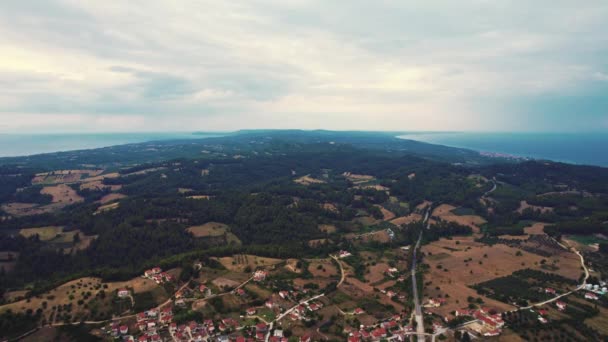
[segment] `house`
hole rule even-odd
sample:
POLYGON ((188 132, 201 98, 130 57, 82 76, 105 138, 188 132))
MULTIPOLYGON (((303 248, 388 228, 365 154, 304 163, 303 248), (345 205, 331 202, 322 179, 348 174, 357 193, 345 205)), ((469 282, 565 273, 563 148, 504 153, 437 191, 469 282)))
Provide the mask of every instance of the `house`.
POLYGON ((255 308, 251 307, 253 308, 249 308, 246 310, 246 314, 252 316, 250 315, 255 315, 256 313, 256 308, 255 308))
POLYGON ((170 325, 169 329, 171 333, 174 333, 177 329, 177 324, 174 322, 173 321, 170 325))
POLYGON ((138 342, 148 342, 148 340, 147 335, 143 335, 138 338, 138 342))
POLYGON ((388 336, 387 335, 387 330, 384 328, 377 328, 371 332, 371 336, 376 339, 377 339, 388 336))
POLYGON ((149 270, 146 270, 144 274, 146 277, 150 277, 154 275, 156 275, 162 272, 162 270, 158 267, 156 267, 149 270))
POLYGON ((387 291, 386 295, 390 298, 394 297, 398 294, 394 292, 389 290, 390 291, 387 291))
POLYGON ((129 296, 129 291, 126 289, 119 289, 117 292, 118 297, 120 298, 124 298, 129 296))
POLYGON ((201 284, 199 287, 199 292, 205 297, 211 296, 211 289, 206 286, 207 285, 201 284))
POLYGON ((546 288, 545 291, 545 293, 555 295, 556 293, 555 289, 551 288, 546 288))
POLYGON ((566 309, 567 304, 561 301, 557 301, 556 304, 556 305, 558 309, 558 310, 562 311, 566 309))
POLYGON ((542 324, 546 324, 548 322, 547 319, 543 318, 545 317, 539 316, 538 315, 538 319, 542 324))
POLYGON ((257 332, 259 333, 256 333, 256 339, 259 341, 264 341, 265 339, 265 333, 261 332, 257 332))
POLYGON ((359 337, 351 336, 350 336, 347 341, 350 342, 360 342, 360 338, 359 337))
POLYGON ((289 295, 289 292, 287 291, 279 291, 279 295, 282 299, 286 299, 289 295))
POLYGON ((120 334, 124 335, 128 333, 128 326, 124 325, 121 325, 120 328, 120 334))
POLYGON ((266 332, 268 328, 266 324, 264 323, 258 323, 256 326, 256 331, 259 332, 266 332))
POLYGON ((599 298, 596 294, 591 292, 587 292, 586 294, 585 292, 585 299, 596 300, 600 299, 599 298))
POLYGON ((268 274, 269 273, 263 270, 258 270, 254 273, 253 278, 253 280, 257 282, 264 281, 267 276, 268 274))
POLYGON ((276 337, 282 338, 283 336, 283 330, 279 329, 275 329, 273 336, 276 337))
POLYGON ((391 330, 392 329, 397 327, 398 325, 396 321, 387 321, 389 322, 385 322, 381 323, 381 327, 387 329, 391 330))
POLYGON ((311 342, 312 340, 310 335, 305 335, 301 337, 300 338, 300 342, 311 342))
POLYGON ((316 303, 314 303, 309 305, 309 310, 314 311, 316 311, 320 309, 322 307, 316 303))
POLYGON ((246 292, 241 288, 240 288, 236 290, 236 294, 239 296, 245 296, 246 292))
POLYGON ((538 311, 539 315, 544 316, 546 316, 548 313, 549 312, 545 309, 539 309, 538 311))
POLYGON ((342 250, 340 251, 339 252, 338 257, 340 258, 344 258, 348 257, 352 255, 351 253, 347 251, 342 250))
POLYGON ((183 300, 185 299, 177 299, 175 302, 175 306, 181 307, 185 307, 186 305, 185 301, 183 300))
POLYGON ((270 309, 272 309, 274 307, 274 303, 270 300, 269 300, 265 302, 265 306, 270 309))
POLYGON ((457 309, 455 312, 455 316, 457 317, 462 316, 471 316, 471 310, 467 309, 457 309))
POLYGON ((354 315, 358 315, 363 314, 366 312, 361 308, 356 308, 353 313, 354 315))
POLYGON ((429 301, 429 305, 432 307, 439 307, 444 304, 445 304, 446 300, 444 298, 440 298, 434 299, 431 298, 429 301))
POLYGON ((394 275, 399 272, 397 268, 393 267, 388 269, 387 269, 385 273, 390 276, 392 277, 396 276, 394 275))

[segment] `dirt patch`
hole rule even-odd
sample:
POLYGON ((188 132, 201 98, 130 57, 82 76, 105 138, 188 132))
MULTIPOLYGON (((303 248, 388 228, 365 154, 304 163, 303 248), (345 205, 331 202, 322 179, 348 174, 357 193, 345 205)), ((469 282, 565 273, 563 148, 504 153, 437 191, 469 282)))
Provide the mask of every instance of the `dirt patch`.
POLYGON ((325 181, 318 179, 316 179, 309 176, 311 175, 305 175, 294 180, 294 182, 300 184, 305 185, 318 184, 325 183, 325 181))
POLYGON ((329 211, 334 212, 338 212, 338 209, 335 204, 331 203, 324 203, 322 206, 323 209, 329 211))
POLYGON ((383 220, 385 221, 389 221, 396 217, 396 215, 392 212, 385 208, 381 206, 377 206, 380 210, 383 216, 383 220))
POLYGON ((236 281, 224 277, 220 277, 213 280, 212 283, 216 286, 221 289, 232 288, 234 288, 240 285, 240 283, 236 281))
POLYGON ((416 206, 416 210, 419 211, 421 211, 425 209, 431 205, 432 205, 432 202, 425 200, 420 204, 416 206))
POLYGON ((230 271, 239 272, 243 272, 248 265, 253 271, 257 268, 275 265, 284 261, 282 259, 268 258, 253 255, 243 254, 239 254, 231 257, 223 257, 217 259, 220 263, 230 271))
POLYGON ((331 259, 314 259, 310 261, 308 269, 314 277, 327 278, 331 278, 339 276, 339 272, 334 264, 331 259))
POLYGON ((337 229, 335 225, 325 224, 320 224, 318 227, 319 230, 325 233, 332 234, 330 233, 335 233, 337 229))
POLYGON ((452 210, 456 209, 456 207, 446 204, 442 204, 433 211, 432 216, 448 222, 453 222, 462 225, 468 226, 476 233, 480 232, 479 226, 487 222, 481 217, 477 215, 464 215, 460 216, 453 213, 452 210))
POLYGON ((299 260, 297 259, 287 259, 286 262, 285 268, 290 271, 298 274, 302 272, 302 269, 301 269, 297 267, 299 260))
POLYGON ((118 184, 119 185, 107 185, 103 183, 104 182, 99 180, 97 181, 86 182, 81 184, 80 185, 80 189, 83 190, 98 191, 102 191, 108 189, 111 191, 117 191, 121 189, 122 189, 122 185, 118 184))
POLYGON ((52 196, 52 202, 67 205, 84 201, 84 199, 76 193, 76 191, 69 186, 64 184, 58 184, 60 185, 43 187, 40 194, 47 194, 52 196))
POLYGON ((539 211, 542 213, 548 213, 553 212, 554 209, 551 207, 546 207, 531 205, 529 204, 525 201, 521 201, 519 207, 516 211, 522 215, 523 211, 527 209, 531 209, 535 211, 539 211))
POLYGON ((343 172, 343 176, 356 185, 367 182, 375 180, 375 176, 368 175, 354 174, 349 172, 345 172, 344 174, 343 172))
POLYGON ((344 237, 349 240, 358 241, 365 243, 369 242, 374 241, 382 243, 386 243, 390 241, 390 237, 385 229, 380 231, 370 232, 371 233, 357 234, 352 233, 350 234, 346 234, 344 237))
POLYGON ((215 222, 209 222, 199 226, 193 226, 186 229, 189 232, 198 238, 201 237, 220 236, 227 232, 229 228, 226 224, 215 222))
POLYGON ((99 201, 101 204, 105 204, 113 201, 122 199, 127 197, 126 195, 115 193, 111 193, 113 194, 109 194, 102 197, 99 201))
POLYGON ((2 210, 7 213, 13 216, 22 216, 37 215, 52 212, 53 208, 49 206, 40 206, 34 203, 22 203, 15 202, 11 203, 8 203, 1 206, 2 210))
POLYGON ((113 210, 117 209, 120 205, 120 203, 119 202, 116 202, 112 203, 100 206, 94 213, 94 215, 95 215, 112 210, 113 210))
POLYGON ((92 177, 97 176, 103 172, 103 170, 58 170, 50 172, 36 174, 36 176, 32 180, 32 184, 50 184, 71 183, 79 181, 84 176, 88 177, 92 177))
POLYGON ((28 238, 37 234, 41 241, 48 241, 53 239, 63 232, 64 227, 60 226, 46 226, 48 227, 30 228, 24 228, 19 231, 20 235, 24 236, 24 237, 28 238))
POLYGON ((375 265, 373 265, 368 268, 369 272, 365 274, 365 279, 371 283, 371 284, 376 283, 384 279, 385 277, 385 273, 390 267, 388 264, 384 263, 378 263, 375 265))
POLYGON ((544 235, 544 227, 547 225, 544 223, 534 223, 532 226, 524 228, 524 230, 525 234, 532 235, 544 235))
POLYGON ((195 195, 194 196, 190 196, 186 197, 189 199, 202 200, 208 200, 212 198, 214 196, 204 195, 195 195))
POLYGON ((409 224, 415 222, 421 221, 424 218, 419 214, 414 213, 407 216, 399 217, 392 220, 390 222, 395 225, 400 226, 405 224, 409 224))

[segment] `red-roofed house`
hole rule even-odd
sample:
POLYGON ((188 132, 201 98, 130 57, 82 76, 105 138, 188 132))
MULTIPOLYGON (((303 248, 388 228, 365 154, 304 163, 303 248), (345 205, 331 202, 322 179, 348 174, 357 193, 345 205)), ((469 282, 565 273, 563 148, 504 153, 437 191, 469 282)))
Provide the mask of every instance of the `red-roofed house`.
POLYGON ((206 297, 211 296, 211 289, 206 286, 207 285, 201 284, 199 287, 199 291, 200 291, 202 295, 206 297))
POLYGON ((255 315, 256 313, 256 308, 251 307, 253 308, 248 308, 246 312, 248 316, 249 315, 255 315))
POLYGON ((596 300, 600 299, 599 298, 596 294, 591 292, 587 292, 586 294, 585 292, 585 299, 596 300))
POLYGON ((556 290, 552 288, 546 288, 545 290, 545 294, 546 293, 554 295, 556 294, 556 290))
POLYGON ((556 304, 557 308, 561 311, 565 310, 567 305, 567 304, 561 301, 557 301, 556 304))

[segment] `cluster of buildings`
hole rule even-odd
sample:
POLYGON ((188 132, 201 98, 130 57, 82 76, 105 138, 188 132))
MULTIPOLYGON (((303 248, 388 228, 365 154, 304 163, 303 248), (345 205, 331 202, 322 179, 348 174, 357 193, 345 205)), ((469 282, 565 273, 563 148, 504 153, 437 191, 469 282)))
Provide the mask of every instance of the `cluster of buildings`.
POLYGON ((348 334, 348 342, 373 341, 379 341, 386 338, 391 335, 391 340, 396 341, 409 341, 409 337, 415 330, 411 325, 402 325, 403 318, 400 314, 395 314, 388 320, 372 326, 360 326, 358 329, 347 327, 343 330, 348 334))
POLYGON ((608 292, 608 288, 606 282, 601 281, 600 284, 596 284, 594 285, 590 284, 586 284, 585 287, 586 290, 594 293, 600 295, 604 295, 608 292))
POLYGON ((260 282, 265 280, 268 274, 268 272, 263 270, 259 270, 255 271, 253 276, 253 280, 257 282, 260 282))
POLYGON ((456 310, 455 314, 457 317, 464 316, 468 316, 472 317, 477 320, 481 325, 481 329, 477 332, 484 336, 488 337, 500 335, 505 324, 504 320, 502 318, 501 314, 495 313, 491 313, 492 310, 488 308, 481 308, 476 310, 466 309, 462 309, 456 310))
POLYGON ((163 272, 161 268, 160 267, 156 267, 145 271, 143 277, 154 281, 158 284, 161 284, 165 282, 171 282, 175 280, 174 277, 166 272, 163 272))

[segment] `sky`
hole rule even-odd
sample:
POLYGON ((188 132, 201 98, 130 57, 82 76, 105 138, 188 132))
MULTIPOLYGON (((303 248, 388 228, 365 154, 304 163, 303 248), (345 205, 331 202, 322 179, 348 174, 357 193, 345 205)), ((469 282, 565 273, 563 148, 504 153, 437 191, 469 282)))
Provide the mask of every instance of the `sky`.
POLYGON ((0 2, 0 133, 23 133, 161 131, 221 131, 252 128, 297 128, 310 129, 418 131, 489 131, 608 132, 608 0, 563 1, 557 0, 368 1, 350 0, 250 0, 244 1, 158 0, 4 0, 0 2))

